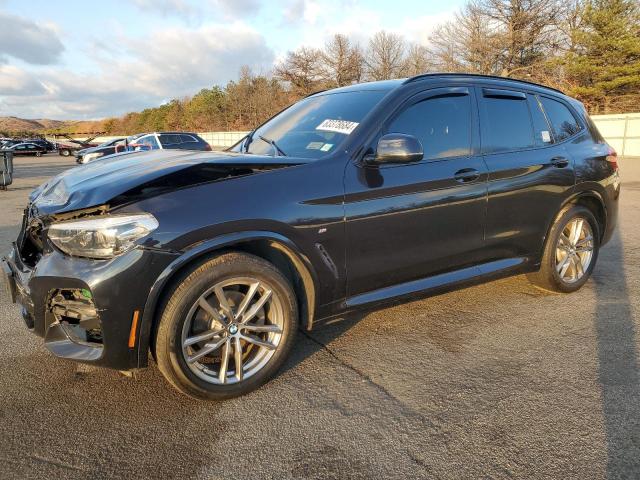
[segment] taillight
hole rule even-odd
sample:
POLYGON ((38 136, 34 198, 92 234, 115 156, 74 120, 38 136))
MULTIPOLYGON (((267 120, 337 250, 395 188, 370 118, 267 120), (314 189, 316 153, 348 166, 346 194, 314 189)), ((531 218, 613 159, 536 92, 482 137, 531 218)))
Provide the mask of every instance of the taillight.
POLYGON ((606 157, 606 159, 612 166, 616 171, 618 169, 618 165, 617 161, 618 161, 617 153, 613 148, 609 147, 609 151, 606 157))
POLYGON ((208 144, 205 144, 204 150, 207 151, 212 151, 212 147, 207 143, 208 144))

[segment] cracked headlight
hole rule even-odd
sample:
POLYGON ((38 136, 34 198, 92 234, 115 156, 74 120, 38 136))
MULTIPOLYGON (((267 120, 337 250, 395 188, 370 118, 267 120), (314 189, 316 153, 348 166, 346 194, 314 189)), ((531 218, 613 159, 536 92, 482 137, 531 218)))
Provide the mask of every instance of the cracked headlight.
POLYGON ((110 258, 132 249, 138 240, 144 237, 156 229, 159 225, 156 219, 150 214, 116 215, 109 215, 55 223, 48 227, 48 237, 55 246, 68 255, 102 259, 110 258))

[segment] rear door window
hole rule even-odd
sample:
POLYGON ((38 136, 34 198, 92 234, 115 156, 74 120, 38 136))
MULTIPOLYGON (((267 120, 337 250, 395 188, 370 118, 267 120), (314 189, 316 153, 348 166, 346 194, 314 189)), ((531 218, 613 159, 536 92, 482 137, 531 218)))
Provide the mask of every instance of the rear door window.
POLYGON ((425 159, 435 160, 450 157, 470 155, 471 151, 471 96, 467 95, 451 95, 428 98, 412 105, 398 115, 391 123, 386 132, 391 133, 400 133, 412 135, 419 139, 423 147, 425 159))
POLYGON ((530 148, 535 145, 533 127, 526 94, 517 91, 482 88, 482 94, 481 125, 483 153, 494 153, 520 150, 530 148))
POLYGON ((541 101, 547 116, 553 128, 556 142, 560 142, 572 136, 581 130, 581 126, 580 125, 568 107, 559 101, 546 97, 541 97, 541 101))

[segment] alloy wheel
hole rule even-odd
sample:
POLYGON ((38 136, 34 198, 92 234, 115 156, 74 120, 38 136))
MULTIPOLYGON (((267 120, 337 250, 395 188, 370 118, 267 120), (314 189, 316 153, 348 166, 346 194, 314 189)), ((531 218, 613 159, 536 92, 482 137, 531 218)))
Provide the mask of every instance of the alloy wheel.
POLYGON ((274 291, 266 282, 246 277, 235 277, 216 284, 201 295, 191 308, 183 325, 181 341, 183 357, 189 369, 200 378, 212 384, 231 384, 240 382, 252 376, 262 369, 273 356, 283 337, 284 313, 282 303, 274 291))
POLYGON ((589 221, 581 217, 576 217, 567 223, 560 235, 557 242, 555 256, 556 260, 555 265, 556 270, 561 280, 567 283, 574 283, 583 278, 589 267, 593 258, 594 242, 593 231, 589 221))

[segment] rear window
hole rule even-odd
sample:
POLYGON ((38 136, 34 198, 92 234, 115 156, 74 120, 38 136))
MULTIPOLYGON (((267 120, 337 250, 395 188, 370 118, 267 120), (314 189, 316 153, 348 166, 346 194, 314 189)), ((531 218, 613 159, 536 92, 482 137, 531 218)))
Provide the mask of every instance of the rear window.
POLYGON ((515 97, 483 96, 482 101, 483 105, 482 114, 482 135, 483 151, 487 153, 493 153, 531 148, 534 144, 534 137, 531 117, 525 95, 521 97, 515 97))
POLYGON ((182 143, 181 136, 177 134, 163 134, 161 135, 160 136, 160 141, 163 146, 175 145, 176 144, 182 143))
POLYGON ((541 97, 542 105, 553 128, 556 142, 560 142, 572 136, 581 130, 580 125, 569 109, 562 103, 547 97, 541 97))
POLYGON ((180 137, 181 141, 184 143, 191 143, 196 142, 197 144, 198 140, 194 136, 185 134, 181 134, 180 137))

